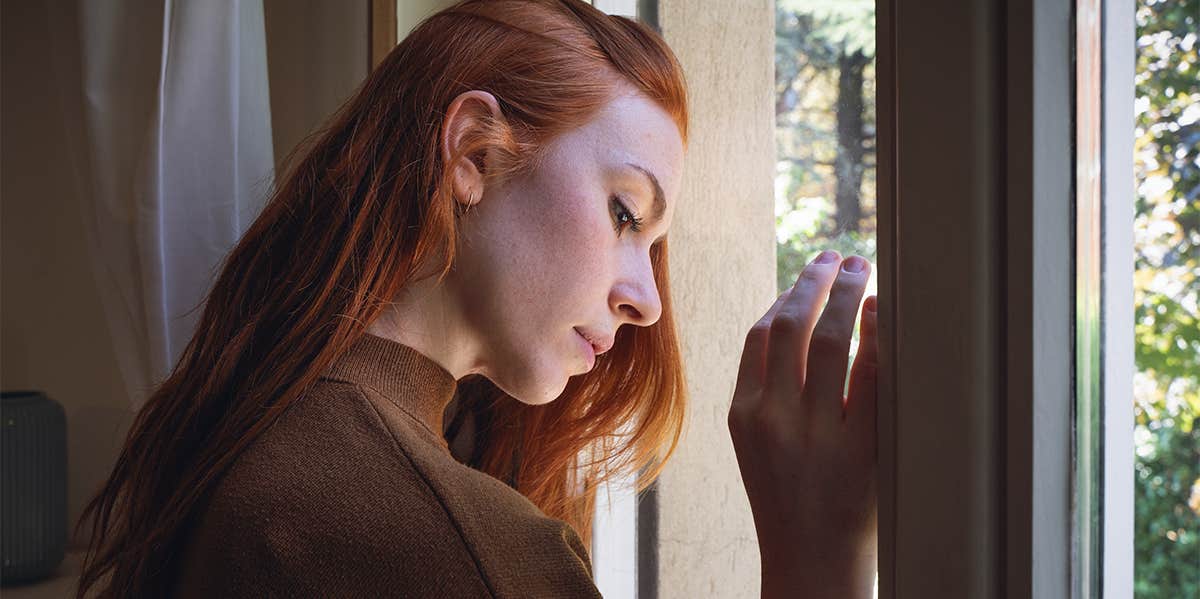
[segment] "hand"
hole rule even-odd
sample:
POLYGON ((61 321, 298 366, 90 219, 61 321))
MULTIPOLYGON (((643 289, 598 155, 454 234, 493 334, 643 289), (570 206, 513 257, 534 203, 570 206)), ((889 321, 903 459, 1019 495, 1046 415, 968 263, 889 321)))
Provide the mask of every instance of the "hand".
POLYGON ((728 423, 755 522, 762 561, 762 597, 870 597, 877 563, 877 491, 876 412, 877 366, 876 297, 866 299, 860 325, 860 345, 851 373, 848 398, 842 395, 854 322, 870 272, 870 263, 856 255, 843 261, 836 252, 827 251, 806 267, 792 288, 783 293, 747 334, 728 423))

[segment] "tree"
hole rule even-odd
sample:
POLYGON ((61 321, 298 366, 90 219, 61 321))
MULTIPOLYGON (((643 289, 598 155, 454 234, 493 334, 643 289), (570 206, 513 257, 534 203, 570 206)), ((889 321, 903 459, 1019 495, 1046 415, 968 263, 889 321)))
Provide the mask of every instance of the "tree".
POLYGON ((832 194, 822 193, 821 198, 833 197, 833 228, 823 233, 831 237, 843 232, 859 232, 863 224, 863 188, 869 157, 874 151, 873 136, 873 94, 868 93, 868 81, 873 79, 874 41, 874 3, 859 0, 831 3, 808 0, 781 0, 777 4, 776 35, 776 116, 782 127, 795 129, 780 145, 780 156, 803 171, 794 175, 801 181, 819 181, 832 187, 832 194))

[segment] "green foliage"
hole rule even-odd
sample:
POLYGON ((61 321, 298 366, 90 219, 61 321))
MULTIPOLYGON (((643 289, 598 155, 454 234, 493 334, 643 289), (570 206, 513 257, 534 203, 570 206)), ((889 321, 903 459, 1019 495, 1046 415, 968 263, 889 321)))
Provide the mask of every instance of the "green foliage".
POLYGON ((1135 358, 1138 370, 1135 387, 1136 498, 1135 503, 1135 595, 1141 599, 1200 597, 1200 430, 1200 322, 1196 306, 1200 295, 1200 125, 1200 62, 1197 55, 1200 3, 1196 0, 1139 0, 1136 12, 1137 25, 1135 170, 1138 187, 1135 222, 1135 358))
POLYGON ((824 40, 835 43, 845 43, 847 51, 861 50, 868 55, 873 55, 875 51, 875 0, 840 0, 836 3, 825 0, 778 0, 777 7, 783 10, 786 14, 810 17, 823 24, 818 31, 818 36, 824 40))
MULTIPOLYGON (((874 53, 874 2, 857 0, 837 3, 816 2, 812 0, 778 0, 776 22, 777 162, 776 195, 777 255, 777 281, 780 292, 789 287, 809 261, 826 248, 837 250, 844 256, 857 254, 875 262, 875 172, 872 154, 868 157, 859 198, 864 214, 857 230, 836 230, 834 200, 837 177, 833 167, 837 156, 838 58, 849 52, 862 52, 869 57, 874 53)), ((874 65, 867 66, 865 73, 863 137, 869 151, 874 145, 874 65)), ((875 293, 874 275, 867 294, 875 293)))

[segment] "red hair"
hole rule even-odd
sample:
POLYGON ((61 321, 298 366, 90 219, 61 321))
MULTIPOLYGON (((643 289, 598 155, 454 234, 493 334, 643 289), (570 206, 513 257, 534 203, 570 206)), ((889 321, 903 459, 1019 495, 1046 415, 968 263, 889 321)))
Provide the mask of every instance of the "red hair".
MULTIPOLYGON (((91 542, 76 597, 106 579, 99 596, 161 596, 168 591, 187 524, 229 466, 356 339, 408 282, 432 263, 445 274, 454 262, 458 210, 438 148, 445 110, 457 95, 477 88, 497 97, 503 117, 467 144, 464 155, 486 149, 492 158, 485 176, 499 180, 536 167, 539 152, 558 135, 587 123, 618 94, 630 88, 652 99, 670 115, 687 143, 687 102, 682 70, 660 36, 634 20, 606 15, 578 0, 466 0, 428 18, 394 49, 320 131, 293 154, 267 205, 225 260, 194 333, 178 363, 138 413, 111 474, 85 510, 76 527, 91 519, 91 542)), ((459 403, 485 421, 472 464, 516 488, 549 515, 569 522, 589 547, 596 486, 613 475, 638 473, 639 491, 655 479, 676 447, 684 420, 685 389, 668 285, 666 240, 651 248, 651 260, 662 303, 662 316, 653 326, 620 328, 613 349, 600 356, 592 372, 572 378, 562 396, 544 406, 523 405, 484 380, 465 380, 457 392, 459 403)))

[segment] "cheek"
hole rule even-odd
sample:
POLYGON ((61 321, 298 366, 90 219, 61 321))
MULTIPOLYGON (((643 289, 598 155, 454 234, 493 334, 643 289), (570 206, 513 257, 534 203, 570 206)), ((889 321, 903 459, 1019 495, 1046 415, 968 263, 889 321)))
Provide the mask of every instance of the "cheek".
POLYGON ((552 283, 560 288, 561 294, 578 295, 576 304, 583 303, 584 315, 595 316, 594 307, 586 304, 602 299, 594 296, 605 283, 606 261, 605 257, 615 235, 611 226, 603 219, 605 215, 594 207, 586 205, 587 199, 580 199, 558 210, 554 217, 545 221, 552 224, 548 228, 542 260, 546 272, 553 273, 552 283))
POLYGON ((513 202, 487 217, 486 224, 471 237, 469 251, 476 264, 466 276, 466 285, 479 293, 468 293, 468 301, 487 314, 488 324, 480 324, 520 345, 542 343, 562 337, 569 338, 570 327, 603 314, 609 268, 606 261, 616 237, 611 220, 592 192, 547 187, 504 198, 513 202))
POLYGON ((541 346, 547 352, 540 358, 551 359, 545 366, 553 371, 562 367, 557 360, 578 350, 571 328, 583 324, 592 324, 606 312, 608 269, 605 256, 615 234, 610 226, 599 219, 604 215, 577 203, 567 203, 571 198, 563 198, 563 203, 543 212, 536 226, 531 226, 529 242, 521 251, 526 268, 513 279, 509 292, 515 300, 513 304, 515 319, 510 325, 510 333, 526 347, 541 346))

